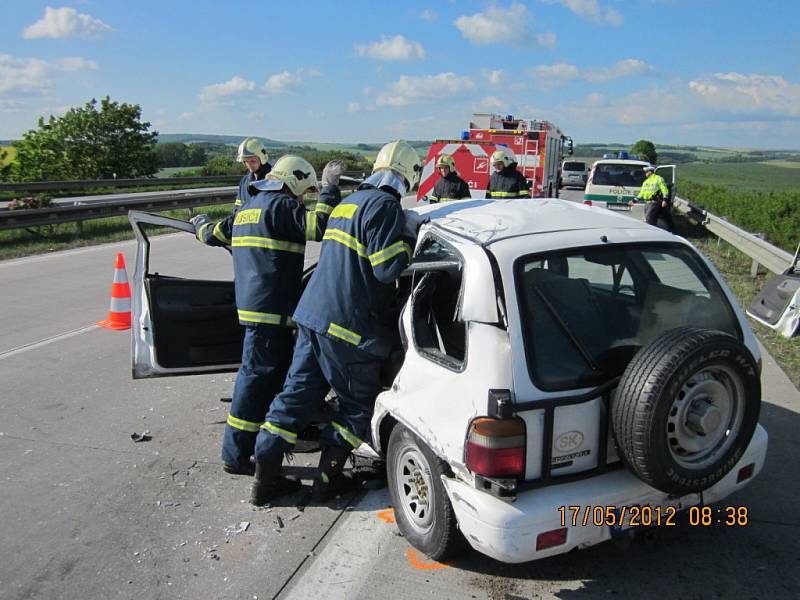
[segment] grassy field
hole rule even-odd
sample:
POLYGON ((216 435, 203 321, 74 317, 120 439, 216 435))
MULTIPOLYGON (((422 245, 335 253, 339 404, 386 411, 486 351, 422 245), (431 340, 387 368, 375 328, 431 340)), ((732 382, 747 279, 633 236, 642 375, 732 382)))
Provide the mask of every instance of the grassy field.
POLYGON ((156 175, 157 178, 166 178, 173 177, 177 173, 188 173, 190 172, 199 174, 199 172, 202 167, 171 167, 169 168, 164 168, 160 169, 156 175))
POLYGON ((764 162, 729 163, 689 163, 678 166, 677 170, 679 190, 681 180, 686 179, 705 185, 714 185, 726 187, 759 191, 787 191, 800 189, 800 163, 785 161, 770 161, 764 162))
POLYGON ((0 165, 8 164, 14 161, 16 157, 16 148, 12 146, 0 146, 0 150, 5 151, 7 154, 4 160, 0 161, 0 165))

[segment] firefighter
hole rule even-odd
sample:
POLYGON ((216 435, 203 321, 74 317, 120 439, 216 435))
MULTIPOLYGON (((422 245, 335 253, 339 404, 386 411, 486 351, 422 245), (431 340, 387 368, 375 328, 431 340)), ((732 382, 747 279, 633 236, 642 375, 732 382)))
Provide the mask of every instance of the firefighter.
POLYGON ((433 203, 470 198, 471 196, 467 183, 459 177, 455 170, 455 162, 451 155, 441 154, 437 161, 437 168, 441 178, 435 184, 432 195, 429 197, 429 201, 433 203))
POLYGON ((517 169, 517 163, 512 152, 504 148, 495 151, 491 157, 491 163, 494 171, 491 176, 489 186, 486 195, 486 199, 499 199, 530 198, 529 184, 524 176, 517 169))
POLYGON ((225 472, 241 475, 253 475, 255 468, 250 460, 258 431, 272 399, 281 388, 291 359, 294 325, 291 317, 300 296, 306 240, 321 240, 330 214, 340 201, 339 179, 346 165, 341 161, 332 161, 323 170, 320 199, 313 211, 307 210, 301 200, 305 193, 318 187, 315 169, 303 158, 289 155, 279 158, 265 180, 253 182, 254 193, 239 211, 214 224, 205 214, 192 218, 198 240, 210 245, 230 245, 233 254, 235 293, 239 323, 245 327, 241 366, 237 374, 232 401, 223 437, 221 456, 225 472))
POLYGON ((660 218, 667 224, 667 230, 671 232, 674 226, 672 219, 669 194, 669 190, 663 178, 655 173, 655 167, 651 165, 644 166, 645 179, 635 200, 640 200, 647 203, 645 210, 645 219, 648 224, 657 226, 660 218))
POLYGON ((338 397, 338 408, 331 422, 320 434, 321 456, 312 491, 314 501, 324 501, 354 486, 355 482, 342 473, 346 459, 367 435, 376 397, 381 390, 380 371, 382 360, 389 355, 394 335, 387 311, 395 294, 396 280, 410 262, 421 219, 415 213, 402 210, 399 200, 418 182, 421 166, 417 152, 403 140, 384 145, 376 159, 372 173, 359 188, 332 212, 322 243, 319 262, 293 316, 299 330, 293 358, 283 390, 274 400, 259 433, 256 445, 256 470, 250 502, 261 506, 273 498, 299 489, 300 482, 284 477, 281 472, 283 454, 294 447, 298 435, 321 406, 330 387, 338 397))
POLYGON ((255 137, 248 137, 241 142, 238 149, 236 160, 246 165, 247 171, 240 181, 237 196, 234 203, 233 212, 235 213, 250 197, 250 190, 249 188, 254 181, 263 180, 271 169, 266 148, 255 137))

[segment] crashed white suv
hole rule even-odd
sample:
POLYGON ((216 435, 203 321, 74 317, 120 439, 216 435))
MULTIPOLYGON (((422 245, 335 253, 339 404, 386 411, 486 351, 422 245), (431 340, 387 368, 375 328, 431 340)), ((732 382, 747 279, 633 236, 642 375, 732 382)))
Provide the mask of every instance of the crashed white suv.
MULTIPOLYGON (((421 231, 413 262, 399 282, 395 312, 399 321, 395 352, 386 363, 385 391, 378 397, 372 424, 372 450, 386 459, 388 483, 398 526, 410 543, 433 558, 442 560, 467 544, 487 555, 505 562, 525 562, 602 542, 631 527, 673 523, 679 510, 717 501, 746 485, 762 469, 767 447, 767 432, 757 423, 760 406, 760 357, 756 341, 736 301, 712 265, 684 240, 619 214, 559 200, 463 201, 415 209, 432 217, 421 231)), ((140 240, 134 296, 134 376, 165 375, 235 367, 236 349, 220 321, 218 354, 191 324, 193 312, 208 319, 230 310, 228 331, 235 331, 235 308, 219 282, 190 281, 148 274, 146 238, 131 217, 140 240), (159 336, 159 326, 169 328, 171 337, 159 336), (230 307, 212 306, 226 298, 230 307)))

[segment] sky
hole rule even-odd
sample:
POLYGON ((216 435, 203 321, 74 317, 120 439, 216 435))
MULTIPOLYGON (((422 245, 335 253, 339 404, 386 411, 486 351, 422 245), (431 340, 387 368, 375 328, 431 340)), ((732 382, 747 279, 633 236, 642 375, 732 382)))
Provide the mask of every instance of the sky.
POLYGON ((342 0, 338 2, 206 0, 76 0, 64 3, 29 0, 0 0, 0 139, 12 139, 35 127, 39 116, 58 115, 97 96, 140 105, 145 118, 158 132, 251 135, 286 141, 361 142, 458 137, 475 111, 552 121, 578 143, 653 141, 657 144, 800 149, 800 2, 793 0, 579 0, 392 2, 342 0))

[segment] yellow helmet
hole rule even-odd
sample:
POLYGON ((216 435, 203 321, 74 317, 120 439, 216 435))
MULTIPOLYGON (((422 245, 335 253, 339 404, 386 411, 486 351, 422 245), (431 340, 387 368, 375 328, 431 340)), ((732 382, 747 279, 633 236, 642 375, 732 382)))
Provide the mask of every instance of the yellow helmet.
POLYGON ((437 168, 440 167, 448 167, 451 171, 455 171, 455 162, 451 155, 442 154, 439 157, 436 164, 437 168))
POLYGON ((244 158, 255 157, 260 159, 262 165, 266 164, 269 157, 266 149, 258 139, 253 137, 249 137, 242 141, 239 146, 236 158, 237 162, 244 162, 244 158))
POLYGON ((306 160, 300 157, 292 155, 284 155, 276 161, 269 174, 267 174, 266 179, 277 180, 283 182, 294 195, 298 197, 302 196, 308 189, 318 189, 316 173, 312 165, 306 160))
POLYGON ((413 189, 419 179, 422 167, 421 162, 417 153, 408 143, 403 140, 399 140, 385 144, 377 155, 373 168, 373 173, 380 170, 390 169, 399 175, 405 178, 408 185, 408 190, 413 189))
POLYGON ((516 158, 511 151, 505 148, 500 148, 493 153, 491 157, 491 164, 494 165, 497 163, 502 163, 504 168, 510 166, 511 164, 516 162, 516 158))

